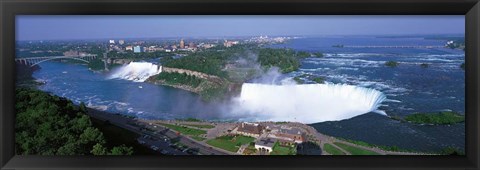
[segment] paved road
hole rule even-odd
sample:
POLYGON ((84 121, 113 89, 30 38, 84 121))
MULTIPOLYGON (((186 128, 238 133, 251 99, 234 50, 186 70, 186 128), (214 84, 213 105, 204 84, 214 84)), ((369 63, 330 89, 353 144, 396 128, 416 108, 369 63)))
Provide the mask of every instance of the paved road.
POLYGON ((159 152, 162 150, 166 150, 169 154, 182 155, 187 155, 187 154, 183 152, 173 148, 169 146, 170 143, 163 140, 166 137, 158 135, 153 136, 149 133, 141 130, 137 127, 133 126, 127 123, 132 120, 131 119, 117 115, 113 115, 108 113, 104 113, 96 110, 91 110, 90 108, 88 114, 93 117, 100 120, 105 121, 109 121, 110 123, 138 134, 141 136, 137 141, 142 141, 146 142, 142 145, 145 145, 150 148, 151 146, 155 146, 159 148, 159 152), (143 138, 144 135, 148 135, 152 137, 148 139, 143 138))
POLYGON ((161 154, 174 155, 189 155, 186 153, 181 151, 174 148, 170 146, 170 143, 160 140, 145 138, 143 136, 136 140, 144 142, 143 146, 144 145, 147 147, 155 146, 159 148, 157 151, 159 152, 166 151, 167 151, 167 153, 163 153, 161 154))
POLYGON ((165 127, 155 124, 152 123, 151 126, 149 123, 145 123, 141 122, 144 126, 147 126, 157 132, 157 134, 165 135, 173 140, 177 140, 181 143, 191 148, 193 148, 198 149, 201 154, 208 155, 227 155, 236 154, 226 151, 224 151, 220 149, 212 147, 202 142, 199 142, 193 139, 181 135, 177 135, 177 133, 165 127))
MULTIPOLYGON (((141 135, 147 135, 151 136, 153 140, 159 141, 163 139, 164 137, 168 137, 172 142, 176 140, 181 143, 193 149, 198 149, 199 154, 208 155, 226 155, 230 153, 219 150, 211 147, 205 144, 199 143, 192 139, 179 135, 172 131, 166 128, 160 126, 144 124, 146 126, 151 129, 155 130, 154 132, 150 132, 146 130, 142 130, 142 128, 138 126, 130 125, 133 124, 133 119, 118 115, 116 115, 91 109, 89 109, 89 115, 96 118, 104 121, 108 120, 110 123, 122 128, 126 129, 141 135)), ((156 143, 164 149, 167 142, 161 143, 156 143)), ((179 153, 173 151, 170 153, 179 153)))

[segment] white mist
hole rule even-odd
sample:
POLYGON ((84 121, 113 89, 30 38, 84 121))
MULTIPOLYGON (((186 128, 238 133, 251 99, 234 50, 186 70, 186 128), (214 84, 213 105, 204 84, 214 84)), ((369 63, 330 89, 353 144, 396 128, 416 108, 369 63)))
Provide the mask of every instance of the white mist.
POLYGON ((237 102, 239 102, 235 112, 238 113, 245 112, 255 118, 254 119, 260 121, 293 121, 305 123, 314 123, 328 121, 336 121, 350 118, 370 112, 383 113, 376 110, 386 98, 382 92, 372 89, 343 84, 314 84, 292 85, 274 85, 243 83, 241 94, 237 102))
POLYGON ((150 76, 156 75, 160 73, 162 69, 162 66, 159 66, 155 64, 146 62, 132 62, 127 65, 122 66, 117 70, 113 71, 113 73, 107 78, 112 79, 122 79, 129 80, 137 82, 143 82, 147 80, 150 76))

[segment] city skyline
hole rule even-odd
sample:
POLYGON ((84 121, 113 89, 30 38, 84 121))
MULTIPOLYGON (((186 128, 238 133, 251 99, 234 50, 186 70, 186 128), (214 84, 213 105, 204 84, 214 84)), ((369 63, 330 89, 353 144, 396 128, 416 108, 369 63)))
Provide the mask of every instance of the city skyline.
POLYGON ((125 39, 148 38, 197 37, 232 37, 265 35, 272 36, 320 36, 343 35, 415 35, 438 34, 465 34, 465 21, 464 16, 456 16, 452 15, 446 16, 53 16, 31 15, 19 15, 16 19, 16 41, 47 40, 100 39, 125 39))

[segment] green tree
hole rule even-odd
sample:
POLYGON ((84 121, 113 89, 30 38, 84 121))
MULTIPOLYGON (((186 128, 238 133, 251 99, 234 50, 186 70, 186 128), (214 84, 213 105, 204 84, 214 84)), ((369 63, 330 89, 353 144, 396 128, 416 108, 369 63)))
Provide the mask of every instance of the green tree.
POLYGON ((84 102, 81 102, 79 106, 79 110, 84 113, 87 113, 87 108, 84 102))
POLYGON ((133 148, 131 147, 127 147, 124 145, 120 145, 122 146, 114 147, 112 148, 110 153, 108 154, 111 155, 129 155, 133 154, 133 148))
MULTIPOLYGON (((67 143, 59 148, 56 154, 57 155, 69 155, 84 154, 82 153, 78 153, 78 151, 79 147, 77 143, 73 142, 68 142, 70 143, 67 143)), ((53 156, 53 153, 52 154, 53 156)))
POLYGON ((106 149, 102 144, 98 143, 94 145, 92 150, 91 151, 92 154, 95 155, 106 155, 107 153, 106 149))
POLYGON ((103 135, 97 128, 89 127, 88 128, 84 130, 84 132, 80 135, 79 140, 80 143, 86 145, 87 148, 92 148, 95 144, 99 143, 104 144, 105 142, 103 135))
POLYGON ((391 67, 397 67, 399 65, 398 62, 394 61, 387 61, 385 64, 386 66, 391 67))
MULTIPOLYGON (((70 100, 56 96, 52 96, 44 92, 30 89, 21 88, 16 90, 16 96, 15 107, 16 111, 15 138, 15 145, 17 154, 28 155, 83 155, 92 154, 91 148, 98 144, 102 145, 106 143, 103 133, 93 126, 89 116, 79 110, 82 109, 76 108, 70 100)), ((124 153, 131 153, 133 150, 124 149, 124 153)), ((101 149, 98 145, 96 153, 100 153, 101 149)))

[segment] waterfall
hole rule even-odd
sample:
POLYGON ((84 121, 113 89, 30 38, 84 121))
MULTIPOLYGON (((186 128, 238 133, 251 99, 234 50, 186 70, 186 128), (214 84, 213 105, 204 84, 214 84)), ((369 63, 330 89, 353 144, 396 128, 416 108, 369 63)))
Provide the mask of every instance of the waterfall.
POLYGON ((158 65, 146 62, 131 62, 127 65, 122 66, 118 69, 113 71, 113 73, 107 78, 112 79, 122 79, 129 80, 137 82, 143 82, 152 76, 160 73, 162 69, 162 66, 158 66, 158 65))
POLYGON ((239 104, 239 110, 252 116, 258 121, 293 121, 305 123, 314 123, 328 121, 336 121, 350 118, 373 111, 380 114, 387 115, 383 112, 376 111, 377 109, 386 98, 382 92, 372 89, 343 84, 314 84, 292 85, 272 85, 245 83, 242 87, 241 94, 238 100, 239 104))

